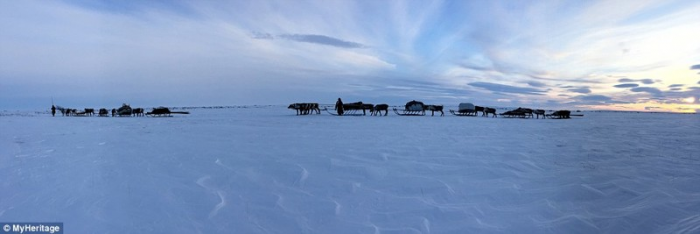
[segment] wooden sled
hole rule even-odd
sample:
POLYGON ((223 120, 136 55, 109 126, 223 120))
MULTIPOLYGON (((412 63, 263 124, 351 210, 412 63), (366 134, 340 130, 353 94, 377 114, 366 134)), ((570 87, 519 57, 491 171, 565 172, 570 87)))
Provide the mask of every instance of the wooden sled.
MULTIPOLYGON (((357 110, 349 110, 345 112, 344 112, 342 116, 364 116, 366 114, 359 113, 359 111, 357 110)), ((324 108, 325 111, 331 115, 336 116, 341 116, 336 113, 334 113, 328 110, 328 108, 324 108)))
POLYGON ((164 107, 157 107, 159 108, 154 108, 151 112, 147 112, 146 114, 147 116, 156 117, 172 117, 172 114, 189 114, 189 112, 181 111, 170 111, 168 108, 164 107))
POLYGON ((456 116, 464 116, 475 117, 477 116, 477 112, 474 110, 467 111, 465 110, 459 111, 449 110, 450 113, 456 116))
POLYGON ((403 110, 403 113, 401 113, 395 108, 393 109, 396 114, 400 116, 423 116, 425 115, 425 111, 411 110, 403 110))

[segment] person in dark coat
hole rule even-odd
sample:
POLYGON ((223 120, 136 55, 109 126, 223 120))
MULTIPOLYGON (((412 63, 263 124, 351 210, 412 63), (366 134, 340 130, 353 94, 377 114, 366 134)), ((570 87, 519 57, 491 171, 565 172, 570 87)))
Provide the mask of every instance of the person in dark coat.
POLYGON ((111 111, 112 118, 113 117, 114 117, 116 113, 116 109, 113 108, 111 111))
POLYGON ((342 116, 344 112, 343 106, 343 102, 342 102, 341 98, 338 98, 338 99, 336 103, 335 108, 337 111, 338 115, 341 115, 342 116))
POLYGON ((52 104, 51 111, 52 116, 55 116, 56 111, 56 107, 53 105, 52 104))

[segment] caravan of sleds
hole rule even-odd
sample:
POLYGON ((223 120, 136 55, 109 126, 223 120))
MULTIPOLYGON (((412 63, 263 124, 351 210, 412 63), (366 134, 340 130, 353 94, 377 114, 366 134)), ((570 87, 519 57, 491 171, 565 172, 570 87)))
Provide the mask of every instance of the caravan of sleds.
MULTIPOLYGON (((572 116, 584 116, 580 114, 576 115, 572 115, 570 110, 560 110, 547 114, 545 110, 541 109, 519 108, 498 114, 495 108, 476 106, 471 103, 460 103, 457 110, 449 110, 450 113, 456 116, 479 116, 480 111, 482 117, 497 117, 499 116, 507 118, 538 118, 563 119, 568 119, 572 116)), ((371 116, 383 116, 388 116, 389 104, 381 104, 373 105, 369 103, 357 102, 343 104, 344 115, 355 116, 364 116, 369 112, 371 116)), ((443 105, 427 105, 419 101, 413 100, 405 104, 404 109, 393 108, 394 113, 400 116, 425 116, 427 111, 431 111, 431 116, 435 116, 435 112, 439 112, 440 116, 444 116, 443 105)), ((296 111, 296 115, 321 114, 319 103, 293 103, 288 106, 288 109, 292 109, 296 111)), ((332 115, 339 115, 325 108, 322 109, 332 115)))
MULTIPOLYGON (((375 105, 367 103, 359 102, 352 103, 343 103, 343 110, 346 112, 342 115, 359 116, 366 115, 368 111, 372 116, 376 116, 381 115, 384 111, 384 116, 388 115, 388 104, 379 104, 375 105)), ((297 115, 321 114, 320 113, 321 110, 318 103, 293 103, 288 106, 288 109, 292 109, 295 110, 297 115)), ((326 108, 323 110, 332 115, 339 115, 330 111, 326 108)))
MULTIPOLYGON (((102 117, 110 117, 110 113, 112 117, 140 117, 144 116, 159 117, 172 117, 172 114, 189 114, 189 112, 177 111, 172 111, 166 107, 158 107, 154 108, 149 112, 145 112, 144 108, 133 108, 127 104, 123 104, 121 107, 108 110, 106 108, 102 108, 98 110, 97 116, 102 117)), ((83 112, 76 109, 66 108, 59 106, 55 106, 56 110, 60 111, 63 116, 93 116, 95 111, 91 108, 85 108, 83 112)))

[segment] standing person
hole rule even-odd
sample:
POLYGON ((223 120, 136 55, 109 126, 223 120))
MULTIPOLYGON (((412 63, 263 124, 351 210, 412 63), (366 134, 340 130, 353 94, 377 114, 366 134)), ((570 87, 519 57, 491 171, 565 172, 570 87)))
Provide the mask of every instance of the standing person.
POLYGON ((53 105, 52 104, 51 111, 52 116, 56 117, 55 116, 56 110, 56 107, 53 105))
POLYGON ((338 99, 336 103, 335 108, 337 111, 338 115, 341 115, 342 116, 344 112, 343 106, 343 102, 342 102, 341 98, 338 98, 338 99))

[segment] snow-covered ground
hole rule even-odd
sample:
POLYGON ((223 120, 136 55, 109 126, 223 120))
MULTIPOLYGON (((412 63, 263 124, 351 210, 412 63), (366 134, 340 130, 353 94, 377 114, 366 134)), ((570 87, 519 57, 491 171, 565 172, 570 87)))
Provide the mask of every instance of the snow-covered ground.
POLYGON ((67 233, 700 233, 700 115, 584 112, 586 116, 568 120, 514 119, 445 116, 403 117, 391 114, 387 117, 339 117, 327 115, 295 116, 293 111, 278 106, 265 108, 193 109, 191 115, 168 118, 56 117, 33 113, 0 116, 0 222, 63 222, 67 233))

